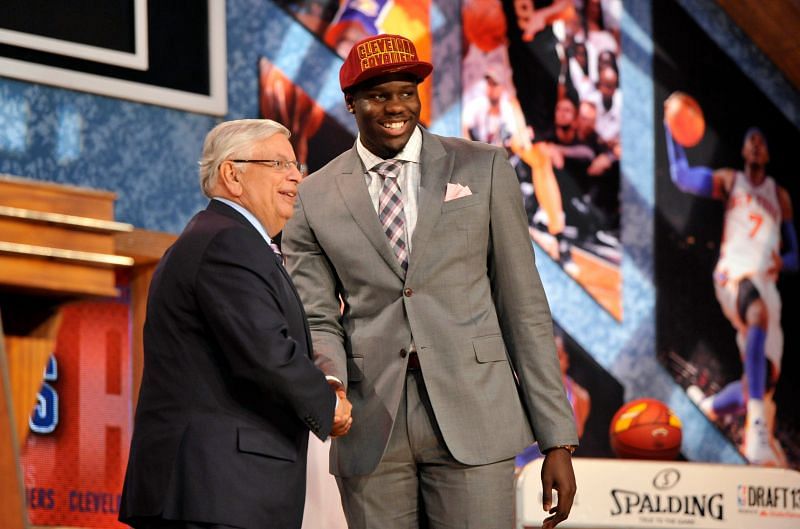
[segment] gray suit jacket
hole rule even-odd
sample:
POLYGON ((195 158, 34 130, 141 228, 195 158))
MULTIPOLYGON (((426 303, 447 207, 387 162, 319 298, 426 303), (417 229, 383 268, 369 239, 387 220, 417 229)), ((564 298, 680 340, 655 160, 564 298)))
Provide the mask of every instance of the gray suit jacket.
POLYGON ((291 275, 307 311, 317 366, 346 383, 353 408, 354 425, 347 436, 334 440, 330 470, 341 477, 372 473, 387 445, 405 381, 408 348, 413 338, 438 426, 452 455, 463 464, 481 465, 512 457, 536 438, 543 449, 562 444, 578 444, 574 421, 561 381, 548 305, 535 265, 517 179, 502 150, 483 144, 433 135, 423 130, 418 218, 405 280, 369 198, 361 161, 354 146, 300 184, 297 210, 284 229, 283 246, 291 275), (468 186, 473 195, 444 202, 447 182, 468 186), (340 295, 345 309, 340 316, 340 295))

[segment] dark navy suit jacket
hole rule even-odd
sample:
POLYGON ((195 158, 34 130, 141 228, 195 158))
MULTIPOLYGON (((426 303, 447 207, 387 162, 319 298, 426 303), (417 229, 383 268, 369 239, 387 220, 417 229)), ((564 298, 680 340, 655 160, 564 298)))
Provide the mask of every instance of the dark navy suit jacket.
POLYGON ((285 270, 265 240, 243 216, 227 205, 213 199, 207 208, 194 217, 158 265, 150 287, 144 336, 144 369, 119 519, 132 524, 141 517, 223 524, 252 529, 300 527, 304 503, 307 441, 309 430, 324 440, 330 432, 336 399, 324 376, 310 360, 310 339, 303 307, 285 270))

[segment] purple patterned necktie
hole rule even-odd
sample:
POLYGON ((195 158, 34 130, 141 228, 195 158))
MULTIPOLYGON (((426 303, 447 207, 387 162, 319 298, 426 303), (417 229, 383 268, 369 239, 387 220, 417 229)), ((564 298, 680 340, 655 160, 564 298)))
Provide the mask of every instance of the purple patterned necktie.
POLYGON ((378 212, 380 221, 389 240, 390 245, 397 259, 404 271, 408 269, 408 253, 405 238, 405 218, 403 210, 402 194, 397 179, 399 173, 405 161, 392 159, 379 163, 371 169, 382 177, 383 183, 379 197, 378 212))
POLYGON ((274 242, 270 242, 269 245, 273 251, 278 261, 282 264, 283 264, 284 258, 282 253, 280 250, 279 246, 274 242))

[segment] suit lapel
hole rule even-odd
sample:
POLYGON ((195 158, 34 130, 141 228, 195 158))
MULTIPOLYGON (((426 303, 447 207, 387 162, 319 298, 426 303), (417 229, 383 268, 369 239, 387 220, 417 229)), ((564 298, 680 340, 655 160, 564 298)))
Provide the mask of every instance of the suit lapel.
POLYGON ((355 147, 352 148, 350 162, 345 162, 343 171, 336 175, 337 183, 344 202, 355 222, 363 232, 379 254, 396 274, 402 279, 405 275, 389 245, 388 241, 371 200, 363 175, 363 166, 355 147))
POLYGON ((418 204, 418 217, 412 240, 407 277, 411 277, 416 269, 430 236, 440 217, 446 189, 446 185, 450 180, 453 162, 453 154, 446 151, 440 141, 433 135, 422 129, 423 137, 422 150, 420 156, 420 171, 421 177, 418 204))
MULTIPOLYGON (((293 282, 284 267, 280 262, 280 258, 264 241, 263 248, 265 254, 268 254, 270 259, 274 258, 279 261, 276 265, 283 277, 285 283, 294 296, 293 302, 299 310, 302 315, 302 323, 308 346, 307 353, 311 358, 311 337, 306 316, 302 302, 293 282)), ((237 211, 223 202, 216 200, 211 200, 208 205, 207 209, 221 214, 236 220, 258 233, 255 227, 243 216, 237 211)), ((261 234, 257 235, 261 240, 261 234)))
POLYGON ((313 359, 312 348, 311 346, 312 342, 307 316, 305 312, 303 303, 290 276, 282 264, 278 264, 278 267, 291 291, 293 292, 296 305, 302 316, 301 318, 305 336, 306 337, 307 351, 308 356, 313 359))
POLYGON ((306 338, 307 350, 307 355, 313 359, 313 356, 311 346, 312 342, 307 318, 301 298, 288 272, 283 265, 281 257, 275 253, 270 247, 268 252, 272 253, 275 258, 278 262, 276 265, 284 279, 286 285, 292 293, 295 306, 300 311, 304 334, 306 338))

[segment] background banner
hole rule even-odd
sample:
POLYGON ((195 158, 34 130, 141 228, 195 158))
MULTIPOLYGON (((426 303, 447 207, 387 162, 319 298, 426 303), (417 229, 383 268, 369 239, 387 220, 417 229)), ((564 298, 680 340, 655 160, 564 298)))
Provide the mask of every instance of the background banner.
POLYGON ((785 189, 785 197, 796 209, 800 195, 795 149, 800 142, 800 132, 762 92, 677 3, 654 2, 654 38, 659 51, 654 62, 656 132, 656 221, 657 353, 660 361, 702 410, 752 462, 800 468, 800 387, 792 379, 800 370, 798 335, 789 315, 799 313, 798 274, 782 264, 780 256, 790 248, 785 224, 798 227, 797 217, 788 217, 780 204, 779 189, 785 189), (697 145, 683 148, 689 168, 706 168, 717 180, 723 173, 736 174, 737 188, 746 185, 745 137, 757 127, 766 142, 759 148, 767 158, 765 183, 727 193, 739 196, 737 204, 762 200, 769 204, 759 209, 742 209, 745 216, 737 229, 731 223, 738 218, 736 200, 722 200, 719 189, 682 191, 669 171, 681 162, 669 160, 663 120, 665 100, 675 91, 681 91, 696 99, 704 117, 705 132, 697 145), (745 445, 749 376, 764 376, 764 410, 750 420, 763 419, 767 450, 748 454, 745 445), (766 330, 759 346, 751 333, 750 328, 766 330), (764 239, 776 237, 774 250, 764 239), (763 306, 760 318, 750 312, 763 306), (727 254, 721 245, 729 242, 727 254))
POLYGON ((22 451, 22 462, 30 523, 34 525, 110 528, 126 526, 117 522, 123 477, 127 461, 132 427, 130 333, 129 306, 123 301, 76 302, 65 307, 57 342, 45 378, 45 382, 32 418, 32 429, 22 451))

